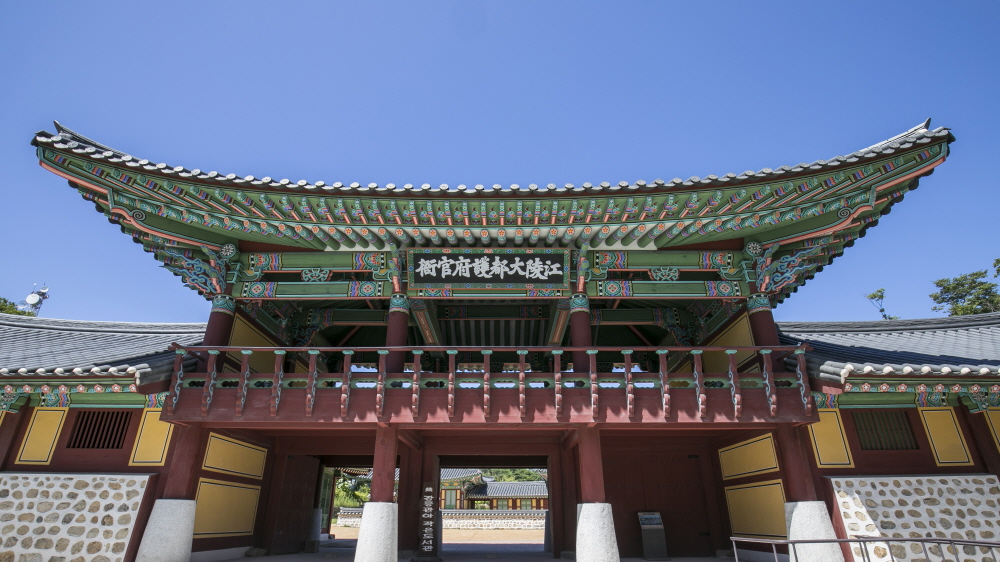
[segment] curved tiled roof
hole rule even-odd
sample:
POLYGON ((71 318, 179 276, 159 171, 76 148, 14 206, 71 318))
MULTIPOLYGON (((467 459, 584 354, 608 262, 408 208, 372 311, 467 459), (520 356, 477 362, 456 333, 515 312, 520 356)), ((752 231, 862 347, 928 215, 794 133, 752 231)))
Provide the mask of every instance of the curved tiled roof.
POLYGON ((781 342, 792 346, 804 342, 815 348, 806 354, 809 373, 822 378, 841 379, 852 374, 911 374, 918 375, 943 374, 1000 375, 1000 312, 976 315, 910 320, 890 320, 847 322, 778 322, 781 342))
MULTIPOLYGON (((452 187, 445 184, 437 186, 407 184, 400 186, 391 183, 386 185, 335 182, 331 185, 323 181, 310 182, 305 180, 291 181, 287 179, 275 180, 269 177, 240 176, 234 173, 223 174, 158 163, 138 158, 98 143, 55 122, 56 134, 41 131, 37 133, 33 142, 37 146, 47 145, 88 156, 95 161, 105 161, 142 170, 149 173, 169 175, 190 180, 207 180, 220 186, 266 188, 284 192, 290 191, 305 195, 340 194, 369 195, 404 193, 442 195, 493 195, 505 190, 500 184, 452 187)), ((648 183, 643 180, 618 182, 583 183, 580 187, 569 183, 563 186, 531 184, 524 189, 516 184, 509 186, 510 190, 527 195, 604 194, 659 191, 680 186, 699 188, 733 187, 747 183, 782 180, 839 168, 936 140, 954 140, 949 129, 941 127, 931 130, 928 120, 894 137, 849 154, 804 163, 720 175, 694 176, 687 179, 676 178, 666 181, 659 179, 648 183)))
POLYGON ((481 469, 447 468, 443 468, 440 472, 440 480, 446 480, 471 479, 482 474, 481 469))
POLYGON ((469 488, 466 494, 466 499, 505 498, 543 498, 548 496, 547 485, 545 481, 498 482, 494 481, 488 481, 482 484, 469 488))
POLYGON ((170 344, 196 345, 202 341, 206 325, 202 323, 141 323, 64 320, 0 314, 0 376, 23 375, 129 375, 143 376, 171 371, 175 353, 167 350, 170 344))

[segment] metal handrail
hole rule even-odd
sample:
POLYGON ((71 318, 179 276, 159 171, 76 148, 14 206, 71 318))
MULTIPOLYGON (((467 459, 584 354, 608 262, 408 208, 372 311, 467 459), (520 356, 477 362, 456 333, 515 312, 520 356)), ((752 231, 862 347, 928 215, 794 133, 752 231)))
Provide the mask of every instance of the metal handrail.
MULTIPOLYGON (((796 560, 799 560, 796 546, 807 544, 845 544, 861 543, 865 546, 861 549, 863 562, 871 562, 867 546, 868 543, 884 543, 888 545, 892 543, 916 543, 921 544, 925 560, 931 560, 927 550, 927 544, 959 546, 970 546, 990 549, 989 552, 994 562, 998 561, 995 549, 1000 549, 1000 542, 975 541, 962 539, 936 538, 904 538, 882 537, 861 537, 845 539, 804 539, 798 540, 731 537, 735 559, 739 561, 737 542, 764 544, 770 544, 775 562, 779 562, 777 546, 790 546, 796 560)), ((941 555, 933 555, 945 562, 952 560, 947 557, 945 549, 941 549, 941 555)), ((897 561, 889 547, 889 555, 892 562, 897 561)), ((953 562, 961 562, 962 558, 956 553, 953 562)))

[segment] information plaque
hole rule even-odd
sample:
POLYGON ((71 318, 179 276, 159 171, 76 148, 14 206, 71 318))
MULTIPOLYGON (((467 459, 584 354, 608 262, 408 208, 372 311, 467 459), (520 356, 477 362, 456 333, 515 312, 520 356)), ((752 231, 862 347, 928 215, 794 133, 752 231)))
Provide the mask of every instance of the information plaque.
POLYGON ((659 512, 638 512, 638 517, 641 530, 643 546, 643 556, 645 560, 669 560, 666 545, 664 528, 661 516, 659 512))

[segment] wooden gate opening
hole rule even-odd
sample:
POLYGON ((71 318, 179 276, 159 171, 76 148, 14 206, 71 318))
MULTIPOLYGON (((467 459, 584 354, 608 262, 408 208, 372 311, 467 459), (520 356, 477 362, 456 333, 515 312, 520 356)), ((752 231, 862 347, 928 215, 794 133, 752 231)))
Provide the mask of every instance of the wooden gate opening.
POLYGON ((441 555, 447 557, 464 553, 501 553, 505 556, 518 553, 536 553, 551 552, 551 530, 548 465, 545 457, 494 456, 460 457, 442 456, 438 506, 441 525, 441 555))

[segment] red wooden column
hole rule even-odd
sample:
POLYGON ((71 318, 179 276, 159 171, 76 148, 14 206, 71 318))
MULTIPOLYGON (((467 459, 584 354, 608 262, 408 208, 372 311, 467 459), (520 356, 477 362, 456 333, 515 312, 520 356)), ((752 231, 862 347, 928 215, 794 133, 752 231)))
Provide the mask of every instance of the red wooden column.
POLYGON ((599 430, 595 427, 581 427, 579 431, 578 448, 579 446, 580 499, 581 503, 606 503, 604 482, 603 465, 599 430))
POLYGON ((373 472, 371 484, 371 501, 391 503, 394 498, 396 460, 397 456, 398 426, 391 424, 377 427, 376 432, 375 452, 373 464, 373 472))
POLYGON ((760 293, 750 294, 747 300, 748 318, 755 346, 775 346, 780 345, 776 326, 773 316, 768 295, 760 293))
MULTIPOLYGON (((407 295, 397 293, 391 295, 389 311, 387 317, 386 339, 385 346, 391 350, 394 347, 403 346, 407 344, 409 317, 409 307, 407 295)), ((386 357, 386 372, 391 373, 399 373, 403 372, 405 360, 405 352, 399 351, 391 351, 386 357)))
POLYGON ((559 509, 562 513, 563 550, 571 551, 575 550, 575 545, 578 497, 577 493, 578 489, 577 467, 578 461, 576 453, 573 447, 564 447, 560 454, 561 476, 560 486, 562 494, 562 504, 557 506, 550 500, 550 509, 559 509))
POLYGON ((564 485, 562 475, 562 451, 560 446, 557 451, 549 455, 547 460, 548 490, 548 529, 549 535, 545 540, 550 545, 553 556, 558 558, 565 546, 564 512, 562 508, 562 503, 564 499, 563 489, 564 485))
MULTIPOLYGON (((585 293, 573 294, 570 300, 570 316, 569 320, 571 345, 575 347, 589 347, 593 345, 592 338, 589 303, 589 298, 585 293)), ((585 351, 572 351, 574 373, 589 373, 589 357, 585 351)))
POLYGON ((399 519, 399 550, 407 550, 416 551, 419 545, 418 536, 420 520, 420 498, 422 487, 422 473, 424 458, 424 451, 422 447, 416 448, 405 446, 400 449, 400 478, 397 496, 399 519))
POLYGON ((169 469, 165 474, 165 482, 162 499, 195 499, 199 471, 202 464, 205 444, 205 432, 202 424, 197 423, 186 425, 175 425, 170 444, 169 455, 167 462, 169 469))
POLYGON ((775 431, 775 437, 779 451, 782 473, 784 477, 786 501, 791 502, 814 501, 818 500, 813 477, 811 455, 805 443, 805 437, 802 428, 789 423, 779 423, 775 431))
MULTIPOLYGON (((234 322, 236 306, 235 299, 228 294, 219 294, 212 299, 212 305, 202 346, 228 346, 234 322)), ((231 284, 227 289, 227 293, 232 291, 231 284)))

